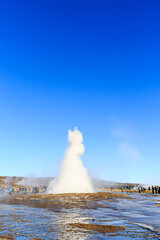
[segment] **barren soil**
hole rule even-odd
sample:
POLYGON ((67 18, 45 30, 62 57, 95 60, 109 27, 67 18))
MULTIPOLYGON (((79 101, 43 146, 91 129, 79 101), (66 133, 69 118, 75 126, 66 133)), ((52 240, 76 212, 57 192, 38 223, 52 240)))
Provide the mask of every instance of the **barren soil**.
POLYGON ((80 208, 84 209, 88 208, 93 209, 99 207, 99 201, 110 201, 115 202, 119 198, 128 199, 132 199, 126 194, 111 193, 103 192, 100 192, 96 193, 80 193, 60 194, 40 194, 20 195, 14 195, 5 199, 0 199, 0 203, 10 204, 17 205, 23 205, 31 207, 42 208, 44 208, 55 211, 60 211, 63 209, 80 208))

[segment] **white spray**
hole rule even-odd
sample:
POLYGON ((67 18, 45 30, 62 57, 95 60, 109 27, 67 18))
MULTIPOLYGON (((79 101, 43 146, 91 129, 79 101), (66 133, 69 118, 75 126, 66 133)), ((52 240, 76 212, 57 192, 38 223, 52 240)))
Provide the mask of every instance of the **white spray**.
POLYGON ((84 167, 80 157, 84 152, 85 149, 83 143, 82 145, 83 139, 82 133, 75 128, 75 130, 73 131, 69 130, 68 135, 69 144, 70 144, 67 150, 64 158, 61 165, 60 173, 58 177, 54 182, 52 181, 49 185, 48 189, 48 193, 90 193, 94 191, 89 177, 86 168, 84 167))

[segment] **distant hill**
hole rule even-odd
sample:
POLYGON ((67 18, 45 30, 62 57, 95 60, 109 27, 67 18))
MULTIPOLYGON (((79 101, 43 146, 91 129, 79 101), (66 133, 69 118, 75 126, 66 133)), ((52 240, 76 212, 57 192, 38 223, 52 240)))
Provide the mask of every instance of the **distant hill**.
MULTIPOLYGON (((41 186, 47 187, 50 181, 56 178, 52 177, 18 177, 12 176, 14 177, 5 176, 7 177, 0 177, 0 183, 1 187, 3 185, 9 184, 10 185, 19 185, 36 187, 41 186)), ((118 189, 122 187, 125 188, 131 188, 140 184, 138 183, 123 183, 111 181, 107 181, 93 178, 92 181, 93 186, 96 188, 102 189, 105 188, 114 188, 118 189)))
POLYGON ((113 188, 120 189, 121 187, 126 188, 134 188, 132 187, 137 186, 140 184, 138 183, 124 183, 111 181, 107 181, 98 179, 92 179, 92 185, 93 183, 94 187, 99 188, 111 188, 111 187, 113 188))

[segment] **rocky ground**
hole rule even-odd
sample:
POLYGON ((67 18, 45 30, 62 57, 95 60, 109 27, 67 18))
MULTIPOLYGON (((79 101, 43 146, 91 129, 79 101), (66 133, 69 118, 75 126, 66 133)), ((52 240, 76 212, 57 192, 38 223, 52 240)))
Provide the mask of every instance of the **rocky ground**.
MULTIPOLYGON (((113 205, 120 200, 132 200, 132 195, 129 194, 129 191, 123 193, 119 190, 113 189, 113 191, 109 191, 112 189, 104 189, 109 192, 83 193, 57 194, 41 194, 43 193, 35 194, 22 194, 14 193, 13 195, 5 194, 0 195, 0 209, 3 204, 13 207, 14 205, 13 209, 8 217, 7 223, 6 220, 6 216, 1 216, 0 235, 0 239, 33 239, 48 239, 45 235, 45 233, 38 237, 33 234, 25 235, 25 229, 21 230, 21 228, 14 228, 14 223, 17 223, 19 227, 22 224, 28 224, 32 225, 36 228, 33 221, 39 221, 34 218, 29 219, 24 219, 14 212, 16 212, 16 207, 23 206, 29 207, 35 209, 41 209, 43 212, 43 209, 56 214, 63 215, 64 212, 73 212, 78 210, 79 212, 96 210, 101 209, 102 213, 105 208, 116 210, 113 205), (6 234, 4 234, 4 229, 7 229, 6 234), (9 223, 12 223, 12 227, 10 227, 9 223)), ((83 232, 84 239, 85 239, 85 235, 95 233, 96 238, 93 237, 92 239, 98 239, 98 234, 103 234, 101 235, 113 237, 113 239, 121 233, 121 236, 128 236, 128 229, 122 224, 117 225, 113 224, 112 226, 112 221, 108 220, 109 224, 93 222, 75 222, 73 218, 73 222, 66 223, 62 218, 61 221, 53 226, 48 222, 48 232, 55 232, 55 237, 58 230, 62 237, 65 231, 69 234, 74 232, 75 233, 83 232), (65 226, 65 230, 62 230, 64 226, 65 226)), ((0 177, 0 187, 3 187, 6 183, 6 177, 0 177)), ((9 183, 13 186, 17 187, 17 178, 12 178, 9 183)), ((152 234, 148 236, 150 239, 157 238, 157 235, 152 234)), ((63 239, 58 236, 53 239, 63 239)), ((155 205, 160 206, 159 201, 155 205)), ((30 214, 34 217, 34 212, 30 214)), ((63 237, 65 239, 71 239, 67 238, 63 237)), ((43 218, 43 213, 41 217, 43 218)), ((143 230, 142 235, 143 237, 143 230)))
POLYGON ((0 199, 0 203, 10 204, 15 205, 23 205, 31 207, 40 208, 45 208, 54 211, 60 211, 64 209, 80 208, 83 209, 87 208, 88 209, 92 209, 96 208, 100 206, 100 201, 111 201, 113 202, 120 198, 126 199, 130 199, 132 197, 129 197, 126 193, 122 194, 106 192, 99 192, 95 193, 80 193, 58 194, 39 194, 13 195, 0 199))
MULTIPOLYGON (((14 195, 5 197, 0 199, 0 204, 7 204, 17 206, 21 205, 30 207, 47 209, 51 211, 57 212, 61 212, 65 209, 95 209, 100 207, 100 202, 106 201, 117 201, 118 198, 129 199, 131 198, 126 195, 128 194, 122 194, 110 193, 98 192, 100 193, 86 194, 77 193, 75 194, 41 194, 19 195, 14 195)), ((79 229, 84 229, 105 234, 108 233, 114 233, 125 230, 125 226, 100 225, 92 223, 88 224, 83 223, 72 223, 68 225, 68 229, 75 229, 76 232, 78 228, 79 229)), ((7 235, 1 237, 0 239, 16 239, 20 232, 14 232, 14 228, 9 230, 13 233, 11 235, 7 234, 7 235)), ((15 215, 13 215, 14 220, 18 222, 23 221, 15 215)), ((39 238, 29 238, 32 239, 41 239, 39 238)), ((0 231, 3 227, 1 225, 0 231)))

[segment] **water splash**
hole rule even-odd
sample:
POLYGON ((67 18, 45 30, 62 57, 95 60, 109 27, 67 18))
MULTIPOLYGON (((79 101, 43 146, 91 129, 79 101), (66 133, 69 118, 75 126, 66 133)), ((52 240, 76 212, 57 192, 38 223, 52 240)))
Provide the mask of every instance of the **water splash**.
POLYGON ((48 189, 48 193, 89 193, 94 192, 91 182, 86 169, 83 165, 82 161, 80 157, 82 155, 83 155, 85 149, 83 143, 82 145, 83 139, 83 137, 81 132, 80 132, 76 127, 74 131, 69 130, 68 132, 68 136, 69 146, 67 150, 64 158, 62 162, 60 172, 58 178, 50 183, 48 189))

